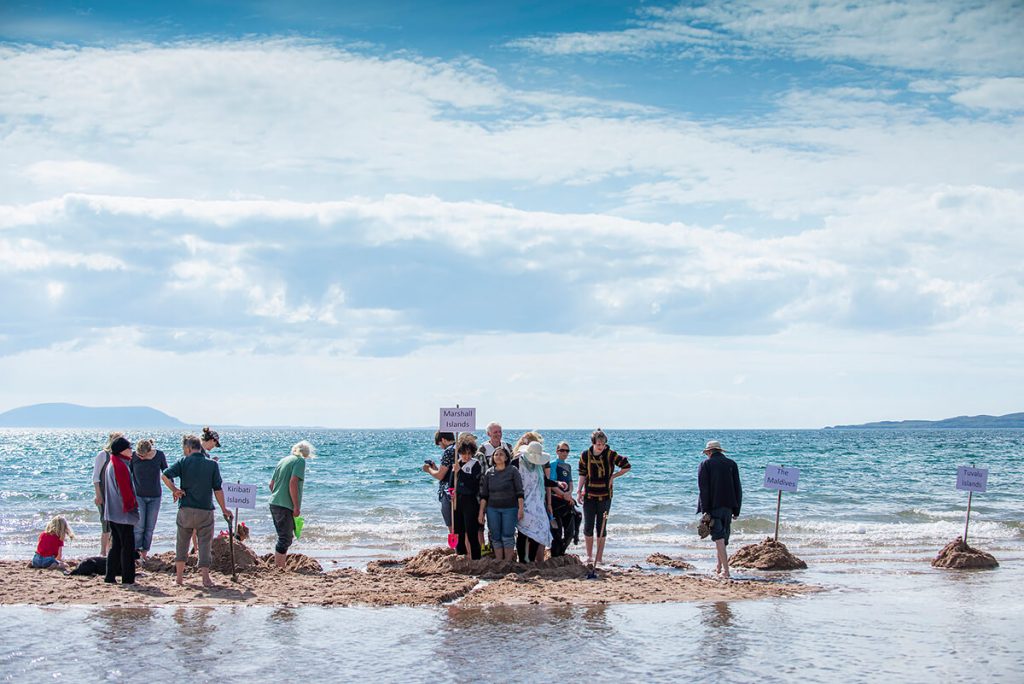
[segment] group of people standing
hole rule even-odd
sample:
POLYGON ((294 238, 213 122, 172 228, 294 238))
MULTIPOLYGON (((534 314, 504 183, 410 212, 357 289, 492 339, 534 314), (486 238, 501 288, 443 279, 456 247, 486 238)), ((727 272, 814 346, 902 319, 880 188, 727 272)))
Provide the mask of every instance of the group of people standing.
MULTIPOLYGON (((472 433, 435 432, 434 441, 443 451, 440 464, 427 459, 421 469, 438 480, 438 497, 442 518, 449 531, 449 544, 460 554, 475 560, 492 553, 496 560, 517 560, 522 563, 544 561, 550 549, 550 557, 563 556, 570 544, 578 541, 579 520, 582 516, 587 564, 602 564, 615 480, 631 470, 629 459, 610 448, 607 435, 599 428, 591 434, 590 446, 580 453, 577 466, 578 487, 574 498, 572 465, 568 461, 571 446, 563 440, 556 447, 557 461, 543 450, 543 436, 535 431, 525 432, 513 446, 504 440, 501 424, 493 422, 486 427, 487 440, 480 446, 472 433)), ((699 498, 697 508, 716 546, 716 574, 729 578, 727 547, 731 533, 731 521, 740 515, 742 490, 737 463, 726 456, 719 440, 707 441, 698 471, 699 498)))
POLYGON ((556 461, 543 448, 544 437, 536 431, 525 432, 514 445, 502 440, 503 432, 500 424, 493 422, 487 426, 487 440, 479 446, 471 433, 436 432, 434 443, 443 450, 440 466, 427 459, 422 470, 438 480, 438 496, 443 520, 456 553, 475 559, 492 554, 497 560, 517 560, 524 563, 544 561, 549 550, 552 557, 563 555, 571 543, 578 542, 579 522, 582 517, 587 563, 602 563, 614 480, 631 470, 628 459, 609 448, 607 435, 599 429, 592 433, 590 446, 580 454, 577 466, 578 487, 574 498, 572 465, 568 461, 571 446, 563 440, 556 446, 556 461))
MULTIPOLYGON (((421 469, 438 481, 437 497, 451 547, 475 560, 487 555, 503 561, 538 562, 563 555, 571 544, 578 543, 581 520, 587 564, 602 564, 616 479, 631 471, 629 459, 610 448, 607 436, 600 428, 592 432, 589 446, 579 454, 575 479, 567 441, 558 442, 555 459, 544 450, 544 438, 538 431, 525 432, 514 445, 503 440, 502 426, 495 422, 487 426, 487 440, 480 444, 472 433, 435 432, 434 441, 443 451, 440 465, 426 459, 421 469)), ((182 457, 169 466, 166 455, 145 438, 135 446, 120 432, 111 432, 105 448, 95 456, 93 474, 95 501, 102 522, 101 553, 106 556, 105 581, 112 583, 120 576, 123 584, 134 584, 137 558, 146 559, 151 548, 164 485, 178 504, 175 555, 176 582, 181 585, 191 541, 205 587, 213 586, 210 576, 215 500, 230 526, 232 515, 225 503, 219 463, 208 451, 221 446, 218 433, 206 427, 201 436, 185 435, 182 439, 182 457)), ((740 514, 742 491, 737 464, 727 457, 719 441, 707 441, 698 473, 699 500, 697 509, 717 546, 717 574, 729 577, 727 548, 733 520, 740 514)), ((283 570, 300 515, 306 460, 316 455, 312 445, 302 440, 278 463, 270 483, 270 512, 276 529, 275 564, 283 570)), ((62 546, 74 534, 64 517, 55 517, 41 534, 32 566, 63 568, 62 546)))
POLYGON ((104 449, 95 455, 93 473, 95 500, 102 524, 101 555, 106 556, 105 581, 114 584, 120 576, 122 584, 134 584, 136 575, 136 559, 146 559, 151 549, 153 534, 159 514, 163 485, 171 491, 173 500, 178 503, 175 559, 176 581, 181 586, 190 543, 198 555, 198 565, 205 586, 210 587, 211 544, 215 525, 213 500, 217 501, 225 518, 230 521, 232 516, 225 504, 219 466, 216 457, 211 458, 209 450, 220 446, 219 433, 206 427, 201 436, 185 435, 182 439, 182 457, 169 467, 165 453, 154 448, 153 440, 143 439, 134 446, 122 432, 111 432, 104 449))
MULTIPOLYGON (((212 543, 215 527, 214 500, 230 525, 233 516, 226 506, 218 458, 210 455, 210 450, 220 447, 220 436, 207 426, 200 436, 186 434, 182 439, 182 456, 170 466, 163 451, 155 449, 153 440, 143 438, 135 445, 121 432, 110 432, 105 448, 95 455, 92 479, 96 504, 102 525, 101 555, 106 557, 105 581, 114 584, 119 576, 123 584, 133 584, 136 576, 136 558, 145 561, 151 549, 153 536, 159 514, 163 488, 167 488, 177 504, 175 558, 176 582, 182 586, 186 561, 190 552, 198 555, 197 564, 204 586, 211 587, 212 543)), ((294 537, 295 521, 301 514, 302 485, 305 475, 305 460, 316 454, 309 442, 303 441, 293 446, 290 454, 279 461, 270 484, 270 510, 278 536, 275 552, 276 566, 285 567, 286 555, 294 537)), ((49 555, 55 549, 59 552, 64 539, 74 537, 64 518, 55 519, 40 538, 40 545, 32 564, 37 567, 63 567, 59 554, 49 555)))

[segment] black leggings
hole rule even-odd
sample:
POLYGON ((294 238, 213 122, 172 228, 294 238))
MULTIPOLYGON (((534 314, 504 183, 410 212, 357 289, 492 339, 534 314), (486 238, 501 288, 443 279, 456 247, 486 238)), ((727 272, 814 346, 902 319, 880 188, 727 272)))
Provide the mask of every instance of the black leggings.
POLYGON ((540 548, 540 544, 531 538, 528 537, 520 532, 517 536, 516 546, 518 558, 520 563, 532 562, 536 560, 540 548))
POLYGON ((135 558, 136 554, 134 536, 134 526, 110 522, 111 544, 108 554, 105 581, 109 583, 115 583, 118 575, 122 577, 122 584, 133 584, 135 580, 135 558))
POLYGON ((454 532, 459 535, 456 553, 462 555, 467 554, 466 543, 468 539, 470 557, 475 560, 480 559, 481 553, 479 538, 479 502, 475 495, 457 494, 454 524, 454 532))
POLYGON ((585 498, 583 503, 584 525, 584 536, 589 537, 594 536, 595 526, 597 527, 598 537, 605 537, 607 530, 607 514, 610 510, 611 502, 611 498, 597 499, 585 498))

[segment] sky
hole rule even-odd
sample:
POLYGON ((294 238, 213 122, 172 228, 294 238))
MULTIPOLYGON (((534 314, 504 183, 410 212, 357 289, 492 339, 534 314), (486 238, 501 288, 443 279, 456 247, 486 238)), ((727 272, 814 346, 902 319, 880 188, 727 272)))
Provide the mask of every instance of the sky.
POLYGON ((55 400, 94 406, 149 405, 192 423, 366 427, 432 426, 441 406, 476 406, 480 426, 492 419, 516 427, 693 428, 808 428, 885 419, 926 419, 1024 411, 1024 5, 1016 0, 977 2, 798 1, 642 2, 23 2, 0 3, 0 410, 55 400))

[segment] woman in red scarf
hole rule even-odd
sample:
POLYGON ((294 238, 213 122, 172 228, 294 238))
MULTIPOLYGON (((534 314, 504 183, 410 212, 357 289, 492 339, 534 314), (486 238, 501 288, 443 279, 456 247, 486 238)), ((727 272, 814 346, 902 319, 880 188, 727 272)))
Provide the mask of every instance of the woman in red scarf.
POLYGON ((123 437, 118 437, 110 446, 111 457, 103 473, 101 483, 104 488, 104 517, 109 523, 111 534, 111 544, 107 559, 107 570, 105 578, 106 583, 115 583, 118 575, 122 576, 122 584, 134 584, 136 553, 134 539, 134 526, 140 522, 133 480, 129 467, 132 455, 132 446, 130 441, 123 437))

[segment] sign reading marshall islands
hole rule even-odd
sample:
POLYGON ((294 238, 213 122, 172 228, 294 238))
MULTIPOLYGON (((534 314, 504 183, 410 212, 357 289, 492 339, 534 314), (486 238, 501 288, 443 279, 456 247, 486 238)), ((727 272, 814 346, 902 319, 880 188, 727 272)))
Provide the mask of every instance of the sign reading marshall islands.
POLYGON ((439 430, 442 432, 471 432, 476 430, 476 408, 471 408, 456 407, 454 408, 440 408, 439 430))

